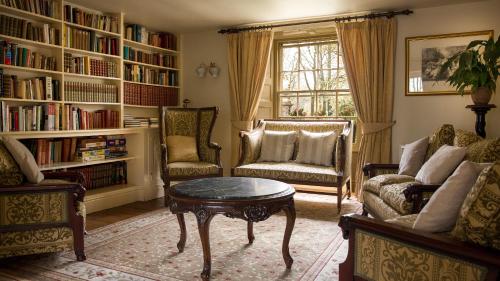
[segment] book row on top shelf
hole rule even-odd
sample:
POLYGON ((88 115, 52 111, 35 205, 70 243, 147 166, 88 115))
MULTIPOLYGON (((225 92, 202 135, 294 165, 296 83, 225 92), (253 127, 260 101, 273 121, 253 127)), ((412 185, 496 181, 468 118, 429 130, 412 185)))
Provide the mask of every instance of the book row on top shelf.
POLYGON ((11 8, 13 10, 15 9, 38 15, 55 19, 61 19, 60 7, 58 1, 44 0, 1 0, 0 5, 11 8))

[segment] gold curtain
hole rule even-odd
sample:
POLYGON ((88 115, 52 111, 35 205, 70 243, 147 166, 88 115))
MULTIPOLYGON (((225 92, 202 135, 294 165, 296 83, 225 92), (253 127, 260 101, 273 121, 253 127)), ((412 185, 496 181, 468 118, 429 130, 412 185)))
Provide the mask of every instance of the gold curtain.
POLYGON ((376 19, 358 22, 337 23, 337 31, 341 47, 343 51, 343 58, 356 110, 361 124, 361 141, 356 174, 352 175, 356 184, 354 191, 358 194, 358 198, 362 201, 362 186, 363 178, 362 167, 367 163, 387 163, 391 161, 391 140, 393 121, 393 91, 394 61, 397 31, 397 23, 395 18, 389 19, 376 19))
POLYGON ((273 38, 273 33, 270 31, 259 31, 257 32, 242 32, 228 35, 228 63, 230 86, 231 118, 232 122, 231 133, 231 156, 232 166, 236 166, 240 152, 240 147, 239 132, 243 130, 248 131, 252 129, 252 123, 256 115, 264 80, 266 68, 269 61, 273 38))

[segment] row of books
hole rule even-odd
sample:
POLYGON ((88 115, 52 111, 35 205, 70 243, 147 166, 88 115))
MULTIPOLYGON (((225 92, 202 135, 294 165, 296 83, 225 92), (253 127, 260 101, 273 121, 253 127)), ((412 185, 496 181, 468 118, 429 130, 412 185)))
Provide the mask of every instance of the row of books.
POLYGON ((111 32, 118 33, 118 26, 119 20, 117 16, 112 16, 99 14, 88 11, 85 11, 77 7, 68 4, 64 6, 64 20, 67 22, 73 23, 105 31, 111 32))
POLYGON ((0 97, 9 98, 13 98, 33 100, 61 100, 59 88, 59 80, 52 79, 50 76, 27 79, 19 79, 14 75, 4 75, 2 69, 0 69, 0 97))
POLYGON ((56 58, 52 56, 47 56, 37 52, 32 52, 32 50, 27 48, 22 47, 18 47, 18 45, 4 40, 0 40, 0 46, 1 50, 0 57, 0 64, 10 65, 17 66, 26 67, 49 70, 56 70, 56 58))
POLYGON ((84 185, 87 190, 110 186, 112 185, 125 184, 127 183, 127 164, 124 160, 119 162, 116 162, 89 166, 70 169, 68 170, 79 172, 83 174, 84 178, 84 185))
POLYGON ((89 51, 112 55, 119 55, 119 47, 118 49, 119 41, 117 38, 107 37, 103 37, 97 36, 95 31, 88 31, 68 26, 64 30, 64 41, 65 47, 67 47, 89 51))
POLYGON ((118 87, 115 85, 89 83, 70 81, 65 81, 64 85, 65 99, 66 101, 83 102, 95 102, 118 103, 118 87))
POLYGON ((0 33, 5 35, 50 44, 59 45, 59 30, 49 26, 49 24, 42 24, 38 26, 31 22, 26 20, 8 16, 4 15, 0 15, 0 33))
POLYGON ((59 5, 58 1, 46 0, 0 0, 0 4, 6 6, 22 10, 41 15, 54 18, 60 18, 60 12, 59 5))
POLYGON ((126 39, 146 44, 158 47, 175 50, 177 49, 177 43, 176 36, 170 33, 162 32, 153 32, 149 31, 143 26, 136 24, 131 24, 126 26, 125 35, 125 39, 126 39))
POLYGON ((124 45, 123 59, 127 60, 144 63, 154 65, 166 67, 170 67, 175 68, 176 64, 175 56, 167 54, 153 53, 148 53, 138 50, 132 48, 124 45))
POLYGON ((1 120, 1 124, 0 128, 2 132, 19 131, 43 131, 74 130, 103 129, 119 127, 119 112, 110 110, 99 110, 94 112, 90 112, 71 105, 52 104, 21 106, 12 106, 2 101, 0 114, 1 120))
POLYGON ((152 84, 167 86, 178 86, 178 76, 177 71, 167 70, 162 70, 152 69, 139 65, 124 65, 124 79, 127 81, 138 82, 152 84))
POLYGON ((169 88, 146 85, 134 84, 128 83, 124 83, 124 103, 130 105, 153 106, 178 106, 178 88, 169 88))
POLYGON ((88 56, 74 56, 69 53, 64 53, 64 71, 69 73, 73 73, 89 75, 107 77, 117 77, 117 63, 110 61, 103 60, 97 59, 93 59, 88 56))
POLYGON ((124 127, 127 128, 137 128, 146 127, 155 128, 159 127, 159 119, 155 117, 135 117, 131 115, 125 115, 124 118, 124 127))
POLYGON ((76 161, 77 138, 59 138, 57 139, 32 139, 22 140, 22 142, 31 152, 34 155, 36 162, 39 166, 56 163, 63 162, 71 162, 76 161))

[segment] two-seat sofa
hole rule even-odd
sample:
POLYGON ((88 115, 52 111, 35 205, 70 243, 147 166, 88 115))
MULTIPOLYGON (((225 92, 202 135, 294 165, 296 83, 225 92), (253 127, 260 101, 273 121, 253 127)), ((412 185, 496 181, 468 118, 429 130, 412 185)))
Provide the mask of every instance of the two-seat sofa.
POLYGON ((255 177, 273 179, 293 184, 311 185, 333 187, 336 189, 337 201, 337 208, 340 213, 341 207, 341 202, 345 196, 350 196, 350 179, 351 149, 353 136, 352 123, 348 120, 283 120, 260 120, 256 128, 250 132, 243 131, 240 133, 241 141, 241 157, 237 166, 232 169, 232 176, 236 176, 255 177), (336 131, 337 138, 333 154, 333 162, 331 166, 322 166, 298 163, 294 160, 297 154, 298 143, 295 144, 295 148, 294 155, 291 161, 285 162, 256 162, 259 158, 263 134, 264 130, 271 131, 294 131, 298 132, 301 130, 312 132, 321 132, 336 131), (346 184, 346 191, 344 194, 342 188, 346 184))

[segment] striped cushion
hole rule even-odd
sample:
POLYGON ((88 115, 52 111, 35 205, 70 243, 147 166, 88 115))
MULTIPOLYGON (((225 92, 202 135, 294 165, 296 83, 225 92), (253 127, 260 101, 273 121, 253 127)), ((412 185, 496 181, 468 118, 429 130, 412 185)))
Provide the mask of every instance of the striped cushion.
POLYGON ((315 133, 301 130, 299 134, 299 146, 296 161, 300 163, 321 165, 326 166, 331 166, 335 142, 337 137, 335 132, 315 133))
POLYGON ((264 131, 262 142, 260 157, 259 156, 258 162, 285 162, 291 159, 293 154, 295 141, 297 136, 297 133, 293 131, 285 132, 287 131, 264 131))

